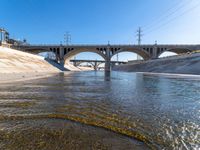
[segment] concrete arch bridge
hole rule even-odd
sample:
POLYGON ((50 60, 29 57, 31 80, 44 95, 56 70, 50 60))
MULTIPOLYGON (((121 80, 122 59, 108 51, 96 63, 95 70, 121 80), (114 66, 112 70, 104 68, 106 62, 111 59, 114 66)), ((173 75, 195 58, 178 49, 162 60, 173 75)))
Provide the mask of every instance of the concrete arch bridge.
MULTIPOLYGON (((76 60, 74 59, 69 61, 72 62, 75 67, 76 65, 76 67, 81 65, 83 63, 88 63, 92 66, 94 70, 98 70, 104 68, 99 65, 103 64, 107 62, 104 60, 76 60)), ((128 62, 122 61, 110 61, 111 67, 111 68, 116 65, 125 64, 128 62)))
POLYGON ((51 52, 55 53, 57 62, 58 62, 62 65, 63 65, 68 62, 70 62, 70 59, 76 55, 82 52, 91 52, 95 53, 99 55, 104 59, 105 63, 105 69, 106 71, 110 71, 111 63, 111 58, 115 55, 121 52, 132 52, 137 54, 141 56, 144 60, 157 59, 163 53, 167 51, 172 52, 174 52, 178 54, 190 53, 195 51, 200 50, 200 45, 156 45, 158 44, 150 45, 109 45, 111 44, 105 45, 64 45, 60 44, 62 45, 13 45, 12 48, 31 53, 37 54, 41 52, 51 52))

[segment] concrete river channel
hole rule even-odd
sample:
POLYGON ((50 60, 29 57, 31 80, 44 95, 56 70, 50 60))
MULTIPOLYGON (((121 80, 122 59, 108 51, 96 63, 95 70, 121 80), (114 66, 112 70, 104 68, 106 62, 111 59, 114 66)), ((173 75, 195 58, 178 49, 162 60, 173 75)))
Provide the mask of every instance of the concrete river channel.
POLYGON ((52 75, 51 77, 19 82, 3 84, 0 85, 0 149, 19 150, 43 149, 47 150, 72 149, 90 150, 102 149, 125 150, 134 149, 143 150, 150 149, 183 150, 200 149, 200 78, 196 77, 155 75, 137 73, 111 72, 110 76, 105 76, 104 71, 94 72, 69 72, 52 75))

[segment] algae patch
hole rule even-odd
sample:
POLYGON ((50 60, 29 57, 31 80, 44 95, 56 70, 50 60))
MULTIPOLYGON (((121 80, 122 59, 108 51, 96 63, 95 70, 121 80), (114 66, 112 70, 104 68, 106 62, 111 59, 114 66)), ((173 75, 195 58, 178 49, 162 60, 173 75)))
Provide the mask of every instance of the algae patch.
POLYGON ((0 103, 0 107, 9 107, 24 108, 31 107, 37 104, 36 103, 35 101, 15 101, 13 102, 9 102, 1 104, 0 103))

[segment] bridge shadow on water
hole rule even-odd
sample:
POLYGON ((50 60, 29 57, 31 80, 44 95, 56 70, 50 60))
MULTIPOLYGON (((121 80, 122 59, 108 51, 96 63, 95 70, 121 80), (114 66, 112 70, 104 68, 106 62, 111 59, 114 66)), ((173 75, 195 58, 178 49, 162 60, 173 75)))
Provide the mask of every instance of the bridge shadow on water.
POLYGON ((63 66, 56 62, 56 61, 45 58, 45 61, 49 62, 48 63, 62 71, 71 71, 67 69, 63 66))
POLYGON ((104 74, 105 81, 110 81, 111 79, 111 72, 109 71, 105 71, 104 74))

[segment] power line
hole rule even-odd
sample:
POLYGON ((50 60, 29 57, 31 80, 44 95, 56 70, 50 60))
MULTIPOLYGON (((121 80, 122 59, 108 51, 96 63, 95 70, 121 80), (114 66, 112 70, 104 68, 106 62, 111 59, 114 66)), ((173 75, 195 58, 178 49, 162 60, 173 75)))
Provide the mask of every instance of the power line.
MULTIPOLYGON (((171 9, 169 10, 174 10, 170 12, 158 18, 156 22, 151 24, 147 27, 146 28, 145 30, 148 30, 146 31, 154 29, 155 27, 160 25, 161 24, 163 23, 161 22, 165 22, 166 17, 167 18, 169 18, 175 14, 182 9, 187 5, 189 4, 187 3, 183 3, 177 7, 173 7, 176 9, 173 9, 175 10, 171 9), (163 20, 165 21, 162 21, 163 20), (155 24, 157 25, 154 25, 155 24)), ((194 0, 190 0, 189 3, 190 3, 194 0)))
POLYGON ((169 14, 171 10, 176 9, 181 6, 178 5, 182 4, 181 5, 183 4, 181 3, 179 1, 177 2, 174 4, 172 4, 174 5, 164 11, 163 10, 162 15, 157 17, 153 18, 151 23, 147 25, 143 26, 143 28, 149 28, 159 21, 163 19, 164 17, 165 19, 165 16, 169 14), (177 7, 172 7, 175 6, 177 7))
POLYGON ((136 32, 137 34, 136 33, 138 44, 139 45, 141 45, 142 38, 143 34, 142 36, 142 30, 140 26, 136 32))
POLYGON ((184 12, 174 17, 162 24, 161 24, 156 28, 152 30, 151 30, 144 35, 146 35, 152 33, 152 32, 157 30, 163 27, 164 26, 165 26, 172 22, 176 19, 183 16, 184 15, 189 12, 192 11, 198 7, 199 7, 200 3, 200 2, 198 3, 193 7, 184 11, 184 12))

